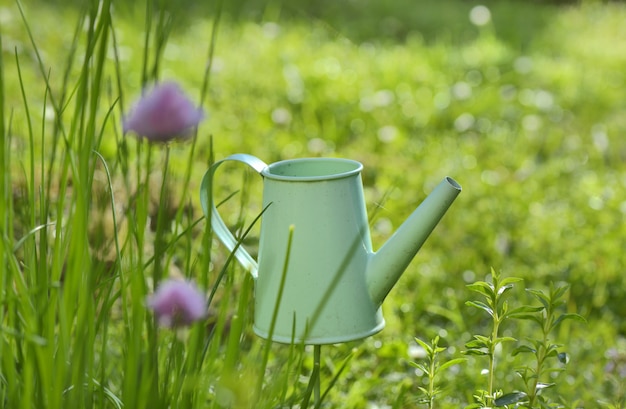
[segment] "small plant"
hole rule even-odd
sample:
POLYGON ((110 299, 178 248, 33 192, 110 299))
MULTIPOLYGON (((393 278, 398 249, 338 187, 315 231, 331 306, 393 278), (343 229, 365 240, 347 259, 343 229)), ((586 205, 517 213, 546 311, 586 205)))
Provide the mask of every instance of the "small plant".
POLYGON ((429 344, 415 337, 415 340, 424 350, 426 354, 426 363, 421 363, 411 362, 412 365, 422 371, 428 378, 428 388, 418 387, 423 394, 417 403, 426 404, 429 409, 434 409, 435 397, 441 393, 441 389, 436 384, 436 379, 439 373, 452 366, 464 362, 465 358, 458 358, 450 360, 440 364, 438 358, 440 353, 447 349, 439 346, 439 336, 436 336, 429 344))
POLYGON ((562 364, 567 364, 569 360, 568 353, 558 351, 563 346, 550 341, 550 334, 567 319, 586 322, 582 316, 574 313, 567 313, 559 314, 557 309, 565 303, 564 296, 569 287, 568 285, 557 286, 551 285, 547 294, 538 290, 526 289, 542 304, 533 312, 515 314, 515 318, 532 320, 540 327, 540 336, 536 338, 527 338, 527 343, 519 346, 513 351, 513 355, 524 353, 531 354, 534 359, 533 363, 522 367, 518 370, 518 374, 522 377, 526 390, 525 394, 518 394, 522 407, 537 408, 544 408, 551 407, 549 399, 541 394, 544 390, 555 386, 555 382, 548 382, 545 378, 551 374, 560 372, 564 369, 560 367, 549 366, 549 361, 555 358, 562 364))
POLYGON ((501 279, 500 274, 491 268, 492 283, 481 281, 468 285, 469 289, 482 295, 486 301, 467 301, 466 305, 478 308, 488 313, 492 318, 490 336, 474 335, 472 340, 466 343, 466 349, 465 354, 472 355, 487 356, 489 361, 487 372, 488 376, 487 389, 476 391, 475 397, 476 403, 469 405, 468 408, 477 408, 498 406, 504 397, 502 390, 496 389, 494 385, 496 360, 496 349, 501 343, 517 341, 513 338, 500 336, 500 327, 504 320, 518 314, 537 312, 537 308, 526 306, 509 311, 508 303, 504 298, 508 290, 512 289, 515 283, 522 281, 522 279, 512 277, 501 279))
POLYGON ((569 286, 557 286, 551 285, 548 293, 533 289, 525 290, 541 302, 541 306, 524 305, 510 310, 508 303, 504 298, 504 294, 513 287, 516 282, 523 281, 518 278, 502 278, 492 269, 492 283, 479 281, 468 286, 472 290, 484 295, 485 301, 468 301, 466 304, 486 311, 492 318, 492 331, 490 336, 474 335, 474 339, 466 343, 467 355, 483 355, 489 358, 487 390, 478 390, 475 395, 476 403, 469 405, 468 408, 506 407, 513 405, 517 408, 545 408, 560 407, 555 403, 551 403, 548 398, 541 394, 543 390, 553 387, 555 383, 545 381, 546 376, 563 371, 561 367, 548 366, 549 359, 555 358, 564 365, 569 361, 569 356, 564 352, 558 352, 562 345, 551 343, 550 334, 564 321, 570 319, 585 322, 583 317, 574 313, 558 313, 558 308, 565 303, 564 296, 569 286), (501 337, 498 332, 504 319, 516 319, 529 320, 538 324, 540 331, 538 338, 526 337, 526 341, 512 350, 511 357, 524 353, 533 354, 534 360, 516 371, 522 378, 525 390, 506 393, 494 387, 495 359, 496 346, 505 342, 513 342, 517 339, 510 337, 501 337))

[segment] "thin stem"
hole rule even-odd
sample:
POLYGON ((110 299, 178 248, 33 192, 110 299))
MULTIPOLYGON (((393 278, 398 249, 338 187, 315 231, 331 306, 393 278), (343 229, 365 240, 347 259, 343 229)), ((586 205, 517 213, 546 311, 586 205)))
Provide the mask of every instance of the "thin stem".
POLYGON ((547 350, 549 344, 548 337, 552 323, 552 305, 550 302, 545 312, 545 317, 542 328, 542 342, 538 346, 536 354, 536 364, 535 373, 531 381, 531 386, 529 389, 529 405, 532 409, 535 404, 537 396, 537 387, 541 374, 544 362, 546 358, 547 350))
MULTIPOLYGON (((285 258, 279 286, 272 318, 271 321, 266 345, 263 354, 261 369, 261 374, 264 373, 268 363, 273 334, 276 324, 279 310, 283 295, 292 246, 295 225, 290 225, 285 258)), ((257 400, 261 393, 263 384, 263 376, 260 376, 257 384, 256 393, 257 400)))
POLYGON ((494 310, 494 323, 490 346, 489 350, 488 387, 488 394, 490 403, 493 403, 494 398, 493 393, 494 376, 495 362, 495 350, 496 342, 498 335, 499 319, 496 312, 494 310))
POLYGON ((314 407, 319 408, 321 403, 320 394, 320 381, 321 345, 317 344, 314 347, 314 361, 313 376, 315 377, 314 382, 314 407))
POLYGON ((148 81, 148 73, 150 42, 150 38, 152 22, 152 1, 147 0, 146 3, 146 10, 145 14, 146 18, 145 25, 145 30, 144 45, 143 49, 144 53, 142 67, 141 86, 144 90, 148 81))
POLYGON ((430 361, 429 384, 429 392, 428 396, 429 400, 428 405, 429 409, 434 409, 434 384, 435 380, 436 362, 436 356, 437 344, 435 343, 431 346, 433 346, 433 355, 430 361))
POLYGON ((153 267, 154 267, 153 280, 155 288, 162 279, 164 274, 165 266, 163 265, 165 256, 165 250, 167 247, 167 243, 165 233, 166 214, 169 213, 169 203, 167 199, 169 170, 170 154, 170 146, 168 143, 165 147, 165 160, 163 168, 158 207, 157 208, 157 216, 156 232, 154 242, 154 253, 155 259, 153 267))
POLYGON ((213 22, 211 34, 211 39, 209 44, 208 55, 208 61, 206 65, 201 89, 200 102, 200 107, 204 107, 204 102, 208 89, 210 78, 210 74, 213 66, 215 49, 217 41, 217 36, 219 24, 221 18, 223 5, 224 0, 219 0, 217 3, 217 10, 213 22))

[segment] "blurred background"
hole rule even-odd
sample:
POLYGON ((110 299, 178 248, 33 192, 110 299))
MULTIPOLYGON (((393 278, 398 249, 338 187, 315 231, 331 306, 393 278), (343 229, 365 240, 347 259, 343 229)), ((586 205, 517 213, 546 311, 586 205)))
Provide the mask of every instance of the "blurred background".
MULTIPOLYGON (((168 17, 171 30, 161 54, 159 78, 180 80, 194 98, 198 98, 211 41, 215 41, 208 95, 204 102, 210 118, 200 127, 193 187, 197 188, 208 161, 208 136, 212 134, 216 159, 238 152, 252 153, 267 162, 295 157, 328 155, 348 157, 365 163, 364 180, 375 248, 379 247, 445 175, 453 176, 464 190, 384 304, 387 328, 369 340, 332 349, 331 356, 339 360, 356 346, 357 356, 333 393, 354 407, 391 407, 398 395, 415 396, 421 379, 410 365, 415 337, 428 340, 439 334, 450 358, 459 355, 472 335, 486 331, 487 318, 464 303, 476 297, 465 285, 486 278, 491 268, 524 280, 511 295, 511 305, 534 302, 523 288, 547 289, 551 282, 572 285, 563 311, 583 314, 588 324, 566 322, 554 337, 572 356, 559 379, 558 392, 569 400, 568 407, 595 407, 599 401, 624 401, 623 379, 626 362, 626 220, 626 4, 622 2, 585 1, 473 1, 329 0, 200 2, 188 0, 154 7, 154 14, 168 17), (218 15, 217 37, 211 35, 218 15)), ((30 42, 14 2, 1 0, 0 11, 7 104, 15 116, 12 128, 18 142, 25 135, 20 93, 14 71, 15 54, 19 57, 33 107, 43 100, 43 87, 30 42)), ((82 1, 26 1, 22 3, 40 54, 50 72, 52 86, 59 85, 67 55, 82 1)), ((124 103, 127 107, 140 92, 145 3, 114 2, 115 24, 124 103)), ((471 392, 479 386, 485 362, 475 357, 443 379, 443 406, 454 407, 471 400, 471 392)), ((258 194, 260 182, 233 170, 220 179, 223 197, 239 183, 258 194)), ((502 387, 516 389, 515 367, 521 360, 504 352, 501 358, 502 387)), ((535 330, 528 322, 505 325, 504 332, 521 340, 535 330)), ((101 154, 115 162, 119 137, 102 140, 101 154)), ((245 200, 248 223, 259 212, 260 198, 252 194, 245 200)), ((171 162, 183 168, 187 155, 185 145, 173 147, 171 162)), ((240 221, 236 202, 233 206, 233 225, 240 221)), ((34 109, 34 123, 47 112, 34 109)), ((114 69, 107 72, 113 85, 114 69)))

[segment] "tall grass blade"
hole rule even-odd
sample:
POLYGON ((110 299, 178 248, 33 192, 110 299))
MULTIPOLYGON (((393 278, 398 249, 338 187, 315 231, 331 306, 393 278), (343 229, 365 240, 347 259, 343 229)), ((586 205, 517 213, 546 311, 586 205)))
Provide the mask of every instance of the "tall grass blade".
MULTIPOLYGON (((287 275, 288 266, 290 258, 293 238, 295 228, 292 224, 289 229, 287 245, 284 263, 274 308, 272 317, 270 323, 267 340, 263 351, 262 362, 259 369, 259 377, 256 388, 256 393, 257 399, 261 394, 264 381, 264 375, 269 359, 272 343, 272 339, 277 320, 287 275)), ((268 204, 267 209, 270 204, 268 204)))

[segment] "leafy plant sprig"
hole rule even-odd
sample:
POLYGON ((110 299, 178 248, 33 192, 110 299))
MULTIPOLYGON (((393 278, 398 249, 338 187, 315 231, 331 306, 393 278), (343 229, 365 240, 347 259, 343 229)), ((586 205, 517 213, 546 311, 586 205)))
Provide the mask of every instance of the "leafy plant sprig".
POLYGON ((434 405, 435 397, 441 393, 440 389, 436 384, 437 375, 444 370, 454 365, 464 362, 466 358, 455 358, 440 364, 438 358, 440 353, 447 349, 438 345, 440 339, 437 335, 429 344, 416 337, 415 341, 423 348, 426 353, 426 363, 411 362, 411 365, 422 371, 428 378, 428 388, 419 387, 419 390, 423 393, 423 397, 419 399, 418 403, 427 404, 428 409, 434 409, 434 405))
POLYGON ((499 335, 501 325, 506 319, 523 314, 531 314, 541 309, 537 307, 525 306, 509 310, 509 305, 505 298, 507 292, 514 287, 515 283, 522 281, 522 279, 513 277, 501 278, 500 274, 492 268, 491 273, 492 282, 479 281, 468 285, 469 289, 482 295, 485 301, 467 301, 466 305, 478 308, 488 313, 492 320, 491 327, 491 332, 488 336, 480 335, 474 335, 472 340, 465 344, 467 350, 463 352, 467 355, 487 356, 489 361, 487 372, 488 376, 487 389, 476 391, 475 395, 476 403, 469 405, 468 408, 480 408, 497 406, 496 402, 501 405, 507 404, 511 394, 503 395, 502 390, 496 390, 494 384, 495 375, 496 351, 497 346, 505 342, 515 342, 515 338, 499 335), (506 403, 502 403, 503 398, 506 403))
POLYGON ((558 326, 566 320, 573 320, 581 322, 587 322, 581 315, 573 313, 558 313, 558 309, 565 303, 564 296, 570 285, 556 286, 552 283, 547 294, 539 290, 525 289, 531 294, 542 304, 535 312, 521 312, 514 314, 514 318, 534 321, 540 328, 540 338, 527 338, 527 343, 520 345, 513 351, 513 355, 524 353, 533 355, 535 362, 531 365, 526 365, 519 369, 518 373, 524 381, 527 396, 520 400, 530 408, 541 407, 539 408, 549 407, 549 400, 541 394, 543 390, 553 387, 556 383, 544 381, 545 377, 552 373, 562 372, 562 367, 548 366, 548 359, 555 358, 562 364, 567 364, 569 360, 568 353, 558 351, 563 346, 551 342, 550 335, 558 326))

